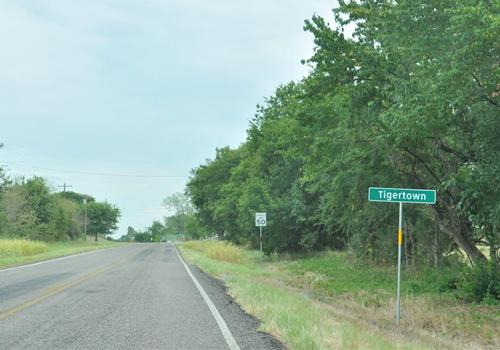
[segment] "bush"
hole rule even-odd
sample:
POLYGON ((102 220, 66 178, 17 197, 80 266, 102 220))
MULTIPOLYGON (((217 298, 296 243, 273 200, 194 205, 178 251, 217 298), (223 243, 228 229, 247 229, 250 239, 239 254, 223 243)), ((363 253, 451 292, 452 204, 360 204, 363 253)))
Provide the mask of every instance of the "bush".
POLYGON ((41 242, 36 241, 20 240, 16 240, 4 239, 0 241, 0 257, 27 256, 45 252, 49 249, 46 244, 41 242))
POLYGON ((469 301, 479 302, 488 304, 500 302, 500 270, 497 265, 492 260, 466 269, 463 274, 463 278, 460 286, 465 298, 469 301))
POLYGON ((228 242, 208 240, 202 241, 190 241, 183 243, 184 247, 205 253, 207 257, 217 260, 224 261, 232 263, 240 263, 242 259, 243 255, 242 249, 228 242))

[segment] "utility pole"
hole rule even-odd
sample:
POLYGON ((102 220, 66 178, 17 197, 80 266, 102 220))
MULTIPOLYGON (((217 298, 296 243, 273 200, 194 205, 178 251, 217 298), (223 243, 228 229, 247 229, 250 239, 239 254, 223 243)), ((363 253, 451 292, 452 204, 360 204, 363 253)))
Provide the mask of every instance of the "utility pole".
POLYGON ((64 184, 63 185, 59 185, 58 187, 63 188, 63 193, 67 192, 66 191, 66 188, 69 188, 73 186, 71 185, 67 185, 64 181, 64 184))
POLYGON ((87 201, 85 197, 83 200, 85 212, 84 225, 84 241, 88 240, 87 239, 87 201))

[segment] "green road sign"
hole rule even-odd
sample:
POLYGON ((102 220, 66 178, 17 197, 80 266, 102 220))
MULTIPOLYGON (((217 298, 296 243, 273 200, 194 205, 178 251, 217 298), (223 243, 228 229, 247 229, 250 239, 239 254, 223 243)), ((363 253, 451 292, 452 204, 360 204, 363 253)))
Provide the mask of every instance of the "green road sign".
POLYGON ((436 190, 418 189, 412 189, 390 188, 374 187, 370 187, 369 190, 368 197, 369 201, 380 202, 395 202, 425 204, 432 204, 436 203, 436 190))

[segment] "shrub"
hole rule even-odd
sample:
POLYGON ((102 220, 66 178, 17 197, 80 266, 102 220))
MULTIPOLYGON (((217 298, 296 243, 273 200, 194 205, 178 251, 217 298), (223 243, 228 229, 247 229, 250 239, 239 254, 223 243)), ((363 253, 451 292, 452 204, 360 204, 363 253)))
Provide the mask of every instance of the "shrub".
POLYGON ((203 241, 190 241, 183 243, 186 248, 202 252, 208 257, 212 259, 234 263, 240 263, 243 256, 242 249, 230 243, 226 242, 209 240, 203 241))
POLYGON ((465 298, 470 301, 486 303, 490 304, 500 302, 500 270, 497 265, 492 261, 482 263, 464 270, 462 281, 460 286, 465 298))
POLYGON ((242 252, 240 248, 230 243, 223 242, 219 242, 216 244, 211 244, 207 250, 207 256, 210 258, 223 261, 234 263, 240 263, 242 259, 242 252))
POLYGON ((4 239, 0 241, 0 257, 26 256, 32 255, 45 252, 49 249, 46 244, 41 242, 36 241, 20 240, 16 240, 4 239))

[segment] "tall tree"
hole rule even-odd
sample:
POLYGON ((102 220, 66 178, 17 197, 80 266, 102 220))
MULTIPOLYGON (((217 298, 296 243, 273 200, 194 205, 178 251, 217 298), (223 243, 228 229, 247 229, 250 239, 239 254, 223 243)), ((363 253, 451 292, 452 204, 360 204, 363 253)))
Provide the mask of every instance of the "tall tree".
POLYGON ((106 235, 113 233, 113 231, 117 229, 117 226, 120 215, 120 209, 107 202, 92 202, 87 204, 88 216, 88 231, 93 232, 95 237, 96 242, 99 234, 106 235))

